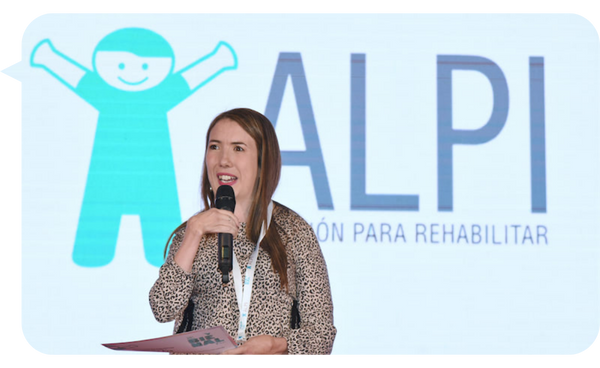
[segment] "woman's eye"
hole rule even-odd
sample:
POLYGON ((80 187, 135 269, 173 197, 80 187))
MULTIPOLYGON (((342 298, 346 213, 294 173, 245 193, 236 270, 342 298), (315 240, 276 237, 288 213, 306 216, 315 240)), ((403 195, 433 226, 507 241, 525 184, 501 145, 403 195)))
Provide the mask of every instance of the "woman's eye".
POLYGON ((213 145, 209 145, 209 149, 211 150, 215 150, 219 148, 218 147, 216 144, 211 144, 213 145))
POLYGON ((233 149, 236 151, 240 152, 244 151, 244 150, 241 146, 237 146, 233 149))

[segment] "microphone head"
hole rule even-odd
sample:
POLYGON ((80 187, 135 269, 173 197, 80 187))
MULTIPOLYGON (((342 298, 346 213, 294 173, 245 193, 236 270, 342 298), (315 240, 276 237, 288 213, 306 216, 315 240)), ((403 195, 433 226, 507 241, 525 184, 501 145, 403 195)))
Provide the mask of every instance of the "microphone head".
POLYGON ((222 209, 227 210, 234 213, 235 207, 235 197, 234 192, 232 187, 228 185, 222 185, 217 189, 216 198, 216 209, 222 209))

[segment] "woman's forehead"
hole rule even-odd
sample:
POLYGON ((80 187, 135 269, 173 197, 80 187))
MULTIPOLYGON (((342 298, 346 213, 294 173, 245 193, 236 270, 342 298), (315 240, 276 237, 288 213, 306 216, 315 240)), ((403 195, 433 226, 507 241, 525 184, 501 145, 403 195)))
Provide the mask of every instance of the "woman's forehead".
POLYGON ((225 143, 240 142, 244 143, 248 145, 255 145, 255 141, 236 121, 226 118, 225 118, 218 121, 213 127, 209 135, 209 141, 219 141, 225 143))

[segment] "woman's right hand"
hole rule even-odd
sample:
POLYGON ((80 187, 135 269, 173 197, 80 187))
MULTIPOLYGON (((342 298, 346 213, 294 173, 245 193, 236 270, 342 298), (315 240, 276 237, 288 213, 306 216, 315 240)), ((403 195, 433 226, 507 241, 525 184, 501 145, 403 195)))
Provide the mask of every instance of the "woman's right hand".
POLYGON ((235 215, 229 211, 213 208, 199 213, 191 217, 187 222, 185 234, 180 247, 175 255, 175 261, 185 272, 190 273, 202 236, 214 233, 229 233, 236 237, 239 229, 239 221, 235 215))
POLYGON ((229 233, 236 237, 239 226, 239 221, 235 215, 229 211, 213 208, 199 213, 191 217, 187 222, 186 231, 184 239, 189 235, 199 240, 206 234, 219 233, 229 233))

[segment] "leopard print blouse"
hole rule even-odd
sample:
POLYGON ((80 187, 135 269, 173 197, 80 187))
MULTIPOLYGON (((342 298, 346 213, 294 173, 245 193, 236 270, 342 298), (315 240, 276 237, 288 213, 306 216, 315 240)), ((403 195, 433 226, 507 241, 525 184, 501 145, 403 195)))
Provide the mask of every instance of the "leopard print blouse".
MULTIPOLYGON (((275 202, 273 220, 277 223, 280 236, 286 246, 288 261, 287 271, 289 292, 281 288, 278 274, 274 272, 268 254, 261 247, 258 254, 246 331, 246 339, 260 335, 268 335, 287 338, 288 354, 330 354, 337 331, 333 324, 333 307, 326 265, 313 229, 296 213, 275 202), (293 298, 297 298, 301 323, 298 329, 289 328, 293 298)), ((160 323, 175 320, 174 333, 182 321, 184 311, 190 299, 194 302, 193 330, 222 325, 233 338, 237 335, 239 312, 233 280, 223 287, 220 272, 217 268, 217 235, 213 234, 203 237, 190 274, 186 273, 173 259, 183 239, 185 228, 175 235, 165 262, 159 271, 159 276, 149 293, 150 304, 155 317, 160 323)), ((246 226, 243 222, 234 243, 234 251, 240 265, 243 281, 247 262, 256 246, 246 237, 246 226)))

